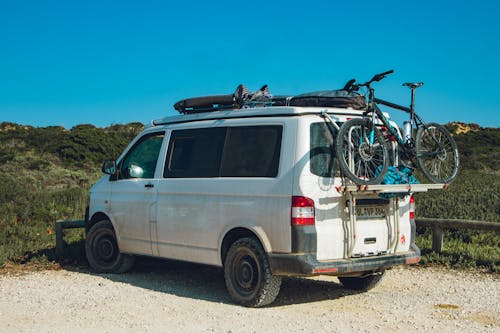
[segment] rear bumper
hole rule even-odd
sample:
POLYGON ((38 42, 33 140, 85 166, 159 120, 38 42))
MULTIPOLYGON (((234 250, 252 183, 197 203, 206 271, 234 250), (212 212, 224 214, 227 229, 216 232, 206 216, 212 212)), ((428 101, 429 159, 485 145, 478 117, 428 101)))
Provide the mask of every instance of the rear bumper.
POLYGON ((378 271, 398 265, 413 264, 420 261, 420 250, 417 247, 407 252, 369 257, 346 259, 327 261, 317 261, 314 255, 310 254, 270 254, 269 257, 271 269, 274 275, 300 276, 321 275, 342 275, 360 272, 378 271))

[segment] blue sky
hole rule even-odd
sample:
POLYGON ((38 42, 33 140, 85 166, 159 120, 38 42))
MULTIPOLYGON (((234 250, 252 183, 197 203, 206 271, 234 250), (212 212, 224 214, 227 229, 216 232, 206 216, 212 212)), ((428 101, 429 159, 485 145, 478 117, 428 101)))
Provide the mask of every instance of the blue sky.
MULTIPOLYGON (((183 98, 204 95, 232 93, 240 82, 254 90, 267 83, 274 94, 296 94, 318 90, 341 88, 348 79, 367 80, 375 73, 394 68, 395 73, 376 85, 378 97, 409 105, 409 92, 400 84, 407 81, 424 81, 426 85, 417 91, 417 110, 425 120, 443 123, 451 121, 475 122, 483 126, 500 127, 499 87, 500 73, 500 2, 496 1, 269 1, 49 1, 0 0, 0 120, 36 126, 61 125, 69 128, 77 124, 90 123, 99 126, 137 121, 142 122, 175 114, 172 104, 183 98)), ((402 116, 394 110, 391 115, 401 122, 402 116)))

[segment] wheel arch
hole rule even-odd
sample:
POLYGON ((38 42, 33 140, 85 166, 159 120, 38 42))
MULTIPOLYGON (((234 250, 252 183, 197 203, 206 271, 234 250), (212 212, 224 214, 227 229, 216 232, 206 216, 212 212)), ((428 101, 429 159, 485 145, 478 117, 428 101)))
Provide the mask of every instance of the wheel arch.
POLYGON ((271 245, 269 240, 265 234, 264 230, 259 227, 250 228, 246 227, 234 227, 226 232, 220 244, 220 254, 221 264, 224 265, 224 262, 229 249, 233 243, 239 239, 247 237, 251 237, 256 239, 263 247, 265 252, 267 253, 271 252, 271 245))
POLYGON ((115 229, 115 228, 112 221, 109 216, 102 212, 97 212, 92 215, 92 216, 88 221, 85 226, 86 233, 87 232, 98 222, 104 220, 108 220, 113 225, 113 229, 115 229))

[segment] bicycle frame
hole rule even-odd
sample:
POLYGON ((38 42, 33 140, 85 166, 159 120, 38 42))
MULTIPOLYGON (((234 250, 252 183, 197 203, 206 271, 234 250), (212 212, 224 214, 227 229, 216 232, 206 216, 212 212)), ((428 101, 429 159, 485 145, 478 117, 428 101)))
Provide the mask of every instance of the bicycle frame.
POLYGON ((399 133, 395 127, 391 125, 389 121, 385 116, 378 106, 375 103, 373 106, 373 111, 382 122, 384 126, 388 129, 390 133, 396 140, 400 145, 404 145, 405 144, 403 139, 399 134, 399 133))
MULTIPOLYGON (((419 115, 415 113, 414 109, 415 89, 412 88, 411 104, 410 107, 406 107, 374 97, 374 89, 368 86, 369 92, 369 101, 368 113, 372 111, 372 124, 375 125, 375 115, 379 118, 382 123, 389 131, 392 136, 405 151, 414 152, 413 148, 414 135, 411 136, 411 142, 406 142, 401 136, 396 128, 390 124, 390 122, 380 109, 377 104, 381 104, 391 108, 400 110, 410 114, 410 127, 417 129, 423 125, 425 128, 425 123, 419 115)), ((374 131, 372 130, 370 134, 370 144, 373 144, 374 138, 374 131)))

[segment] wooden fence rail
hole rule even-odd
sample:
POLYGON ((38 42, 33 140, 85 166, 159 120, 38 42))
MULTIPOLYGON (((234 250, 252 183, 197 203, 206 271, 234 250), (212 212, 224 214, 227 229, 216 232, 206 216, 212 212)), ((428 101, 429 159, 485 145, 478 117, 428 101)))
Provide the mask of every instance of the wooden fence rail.
POLYGON ((442 248, 443 240, 443 229, 471 229, 487 231, 491 231, 500 232, 500 222, 490 222, 470 220, 448 219, 424 218, 418 218, 415 220, 417 227, 428 227, 432 228, 432 250, 437 253, 441 252, 442 248))
MULTIPOLYGON (((500 232, 500 222, 490 222, 469 220, 449 219, 423 218, 418 218, 415 220, 417 227, 428 227, 432 228, 432 250, 438 253, 442 251, 443 237, 443 233, 444 229, 471 229, 500 232)), ((58 254, 62 254, 65 244, 63 238, 64 234, 62 230, 70 228, 84 228, 84 220, 74 220, 72 221, 58 221, 55 223, 56 235, 56 251, 58 254)))

